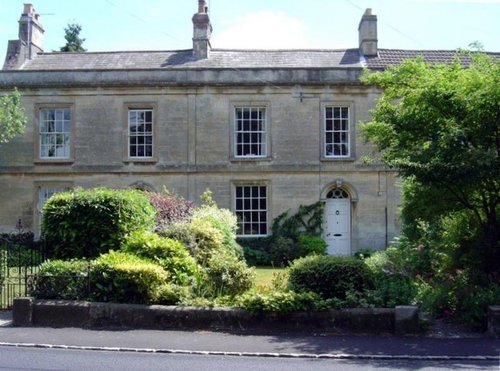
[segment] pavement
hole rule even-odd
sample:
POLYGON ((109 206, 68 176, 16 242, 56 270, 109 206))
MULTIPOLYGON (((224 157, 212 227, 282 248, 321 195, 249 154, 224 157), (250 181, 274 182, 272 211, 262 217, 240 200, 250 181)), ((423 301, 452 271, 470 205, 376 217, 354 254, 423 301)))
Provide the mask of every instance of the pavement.
POLYGON ((76 328, 66 328, 12 327, 11 312, 0 312, 0 346, 73 349, 104 351, 189 354, 238 356, 274 357, 360 359, 436 360, 490 360, 500 361, 500 340, 486 337, 480 334, 463 337, 448 337, 443 332, 439 337, 419 336, 389 336, 330 334, 299 334, 255 335, 201 331, 112 330, 92 330, 76 328))

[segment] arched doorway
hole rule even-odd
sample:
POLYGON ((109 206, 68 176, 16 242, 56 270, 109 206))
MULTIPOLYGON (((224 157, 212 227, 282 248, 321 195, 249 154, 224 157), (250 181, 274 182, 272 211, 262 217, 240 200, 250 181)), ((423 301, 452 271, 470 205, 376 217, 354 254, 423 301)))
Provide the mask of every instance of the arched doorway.
POLYGON ((326 195, 325 206, 325 220, 324 237, 327 244, 327 251, 329 255, 347 256, 351 256, 351 202, 349 194, 344 189, 335 187, 328 191, 326 195))

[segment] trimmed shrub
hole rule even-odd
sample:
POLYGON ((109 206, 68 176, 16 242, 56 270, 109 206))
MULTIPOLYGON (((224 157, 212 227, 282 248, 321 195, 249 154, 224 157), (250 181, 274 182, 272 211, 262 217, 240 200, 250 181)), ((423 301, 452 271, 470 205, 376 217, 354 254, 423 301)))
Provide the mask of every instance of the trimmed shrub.
POLYGON ((111 251, 107 254, 100 256, 95 262, 91 271, 92 297, 94 301, 125 303, 150 304, 157 302, 162 291, 162 286, 169 282, 169 275, 162 267, 158 265, 131 254, 111 251))
POLYGON ((225 251, 217 251, 211 256, 205 269, 206 274, 205 285, 209 294, 213 296, 228 295, 234 296, 242 293, 251 288, 255 275, 254 270, 248 267, 245 262, 229 252, 225 251))
POLYGON ((161 231, 169 225, 173 223, 184 221, 190 218, 194 210, 194 203, 185 199, 181 196, 169 193, 160 193, 148 192, 146 194, 149 200, 156 210, 157 211, 156 216, 157 231, 161 231))
POLYGON ((89 295, 89 262, 85 260, 73 260, 69 261, 55 260, 48 260, 41 264, 38 271, 35 275, 30 294, 35 297, 41 299, 83 300, 88 299, 89 295))
POLYGON ((145 231, 135 231, 125 239, 122 249, 124 251, 150 260, 163 267, 170 275, 173 282, 179 284, 188 284, 191 277, 197 273, 197 266, 196 262, 191 256, 188 251, 181 242, 169 238, 161 237, 153 232, 145 231))
POLYGON ((250 291, 240 296, 237 300, 236 305, 247 310, 249 312, 254 315, 271 312, 283 314, 299 311, 320 310, 327 309, 328 303, 315 293, 310 292, 278 291, 266 290, 268 291, 250 291))
POLYGON ((126 235, 131 232, 138 229, 153 229, 155 221, 155 209, 142 192, 135 190, 117 190, 98 188, 99 189, 84 190, 80 189, 55 195, 48 200, 44 207, 43 214, 43 233, 55 258, 90 258, 95 257, 114 249, 119 249, 126 235))
POLYGON ((299 247, 308 255, 314 254, 319 255, 325 255, 327 250, 327 244, 322 238, 318 236, 306 235, 298 235, 298 241, 299 247))
POLYGON ((357 260, 353 258, 330 256, 309 256, 294 261, 289 269, 289 277, 288 281, 291 289, 298 292, 309 291, 315 292, 326 299, 330 298, 345 299, 347 290, 361 292, 372 287, 373 283, 371 273, 362 261, 357 260))

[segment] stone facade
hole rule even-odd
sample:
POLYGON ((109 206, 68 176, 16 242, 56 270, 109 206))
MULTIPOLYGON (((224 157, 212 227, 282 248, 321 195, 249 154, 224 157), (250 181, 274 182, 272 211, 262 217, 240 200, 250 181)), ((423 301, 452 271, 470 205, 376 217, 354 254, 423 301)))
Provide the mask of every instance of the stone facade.
MULTIPOLYGON (((277 52, 256 52, 212 50, 209 41, 211 27, 204 1, 199 1, 199 10, 207 27, 206 56, 197 49, 201 38, 195 25, 194 51, 176 51, 161 58, 165 64, 143 68, 121 62, 102 62, 104 67, 92 69, 87 66, 123 56, 110 53, 42 53, 19 68, 6 68, 0 72, 0 95, 15 86, 20 89, 28 120, 27 132, 0 147, 0 232, 12 231, 20 218, 24 227, 39 233, 40 190, 103 186, 118 188, 133 187, 161 191, 164 187, 196 202, 206 188, 210 188, 219 206, 236 211, 236 189, 241 186, 266 186, 266 212, 268 234, 273 219, 283 212, 322 200, 327 203, 331 189, 346 191, 349 208, 346 218, 348 246, 341 254, 352 254, 360 249, 382 249, 400 230, 398 214, 400 191, 396 174, 380 165, 362 161, 374 151, 360 136, 359 124, 370 119, 369 112, 381 94, 375 87, 361 85, 359 78, 363 65, 357 49, 328 52, 332 59, 331 65, 317 65, 319 58, 308 62, 300 60, 302 51, 288 51, 286 56, 277 52), (63 158, 41 158, 41 111, 54 108, 66 108, 69 113, 69 155, 63 158), (241 156, 237 155, 236 112, 238 107, 259 108, 265 113, 265 148, 263 156, 241 156), (129 112, 132 108, 152 110, 152 156, 131 159, 129 149, 129 112), (327 132, 325 115, 332 106, 348 108, 346 145, 350 151, 340 157, 326 153, 327 132), (354 58, 346 67, 343 62, 354 58)), ((127 56, 128 63, 140 57, 131 52, 127 56)), ((192 21, 201 19, 198 12, 192 21)), ((366 16, 373 22, 373 15, 366 16)))

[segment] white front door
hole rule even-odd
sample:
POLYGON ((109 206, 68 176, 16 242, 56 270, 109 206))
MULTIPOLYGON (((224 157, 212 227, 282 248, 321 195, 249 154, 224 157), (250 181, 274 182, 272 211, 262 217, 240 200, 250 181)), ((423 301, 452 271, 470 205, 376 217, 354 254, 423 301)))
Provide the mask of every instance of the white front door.
POLYGON ((350 256, 351 254, 351 248, 350 241, 351 237, 350 214, 350 200, 347 198, 342 198, 340 199, 328 199, 326 202, 325 212, 326 218, 325 229, 324 233, 326 242, 328 246, 327 251, 329 255, 350 256))

